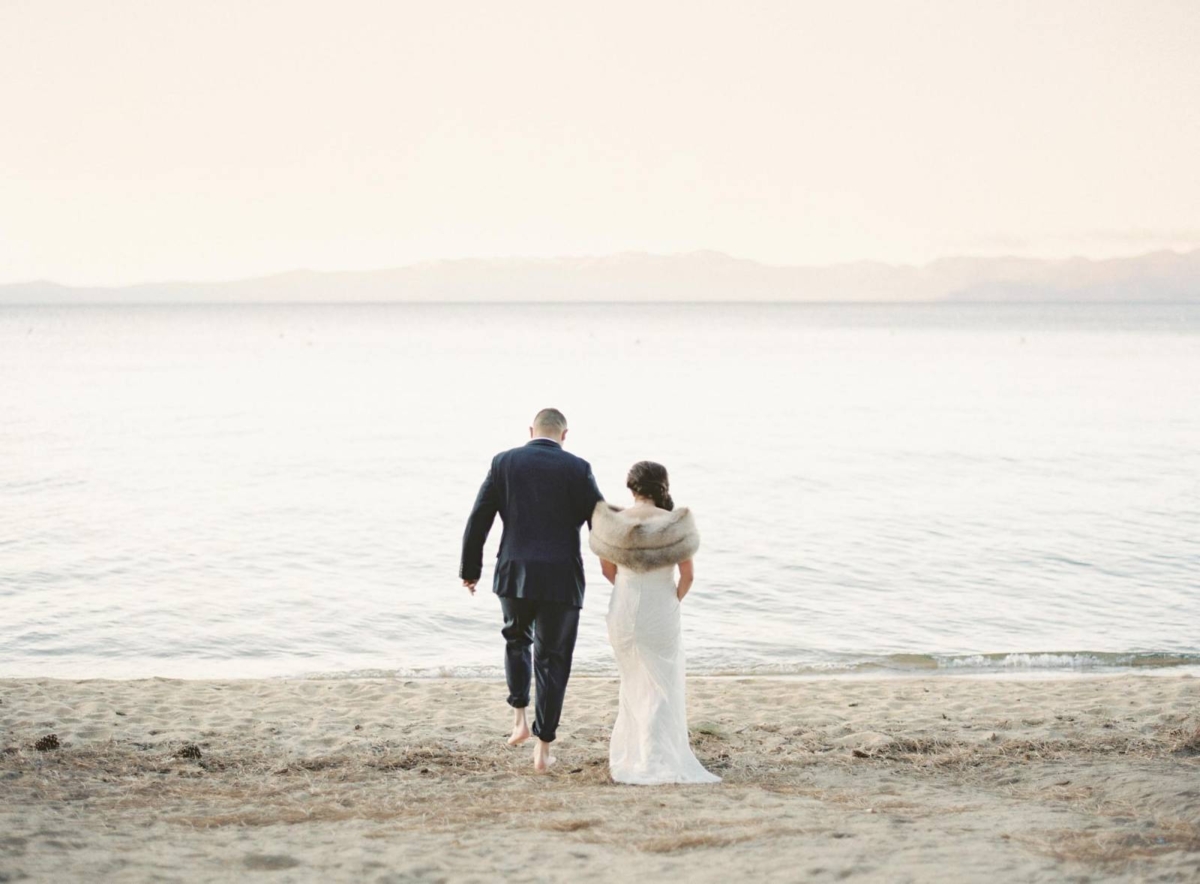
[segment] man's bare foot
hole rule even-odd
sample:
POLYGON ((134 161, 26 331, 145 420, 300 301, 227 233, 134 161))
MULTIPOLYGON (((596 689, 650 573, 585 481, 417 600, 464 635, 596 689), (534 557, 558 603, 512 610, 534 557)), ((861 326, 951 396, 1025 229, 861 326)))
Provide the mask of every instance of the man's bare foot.
POLYGON ((550 753, 552 745, 539 739, 536 743, 534 749, 534 767, 537 772, 541 773, 545 773, 556 763, 556 759, 550 753))
POLYGON ((530 738, 531 732, 524 718, 522 718, 515 723, 511 736, 506 742, 511 746, 516 746, 524 742, 530 738))
POLYGON ((510 737, 507 741, 508 745, 513 746, 519 745, 529 739, 531 732, 527 724, 526 709, 522 707, 514 709, 514 724, 512 733, 510 737))

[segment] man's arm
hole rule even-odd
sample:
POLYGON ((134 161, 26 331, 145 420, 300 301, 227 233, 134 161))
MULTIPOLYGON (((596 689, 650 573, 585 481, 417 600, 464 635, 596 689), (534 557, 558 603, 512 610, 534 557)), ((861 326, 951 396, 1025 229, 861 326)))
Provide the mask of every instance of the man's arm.
POLYGON ((586 478, 581 509, 582 517, 581 521, 585 521, 591 530, 592 515, 598 502, 605 500, 598 487, 590 465, 585 462, 586 468, 586 478))
POLYGON ((464 584, 473 595, 482 570, 483 548, 498 511, 498 500, 494 482, 495 460, 481 486, 464 531, 460 569, 460 575, 464 584))

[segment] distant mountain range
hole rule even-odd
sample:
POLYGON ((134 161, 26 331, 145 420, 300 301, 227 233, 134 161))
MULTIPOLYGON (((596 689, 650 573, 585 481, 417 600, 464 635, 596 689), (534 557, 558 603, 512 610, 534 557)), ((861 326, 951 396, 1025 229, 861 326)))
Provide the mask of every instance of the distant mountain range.
POLYGON ((1052 259, 947 257, 922 266, 862 262, 824 266, 773 266, 709 251, 672 255, 625 253, 609 256, 542 259, 465 259, 422 263, 392 269, 351 272, 296 271, 236 281, 199 283, 168 282, 119 287, 72 287, 45 281, 0 285, 0 304, 134 303, 426 302, 799 301, 1200 301, 1200 248, 1184 253, 1163 250, 1134 257, 1094 261, 1082 258, 1052 259))

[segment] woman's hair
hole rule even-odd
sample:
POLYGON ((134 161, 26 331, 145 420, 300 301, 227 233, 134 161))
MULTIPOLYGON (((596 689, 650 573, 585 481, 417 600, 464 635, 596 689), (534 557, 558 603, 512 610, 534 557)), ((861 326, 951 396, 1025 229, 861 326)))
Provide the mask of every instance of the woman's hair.
POLYGON ((632 466, 627 477, 627 487, 636 495, 653 501, 656 506, 667 511, 673 510, 674 504, 669 492, 669 480, 666 468, 660 464, 649 461, 641 461, 632 466))

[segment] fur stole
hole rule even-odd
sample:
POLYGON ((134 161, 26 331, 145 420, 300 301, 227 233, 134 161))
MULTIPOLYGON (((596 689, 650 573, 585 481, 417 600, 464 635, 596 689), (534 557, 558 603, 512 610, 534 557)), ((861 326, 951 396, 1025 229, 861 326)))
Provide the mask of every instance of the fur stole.
POLYGON ((635 572, 646 572, 673 565, 692 558, 699 548, 700 537, 690 510, 686 507, 645 519, 638 519, 625 515, 623 509, 601 500, 593 511, 589 541, 590 549, 600 557, 635 572))

